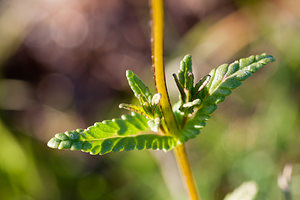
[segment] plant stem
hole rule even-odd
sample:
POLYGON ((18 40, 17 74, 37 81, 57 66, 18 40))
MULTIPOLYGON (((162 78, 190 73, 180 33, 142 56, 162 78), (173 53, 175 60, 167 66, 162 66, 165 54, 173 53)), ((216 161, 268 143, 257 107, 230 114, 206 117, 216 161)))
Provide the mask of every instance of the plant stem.
MULTIPOLYGON (((154 75, 155 83, 157 92, 161 94, 160 104, 162 112, 166 125, 166 134, 170 134, 177 137, 179 134, 179 130, 172 108, 169 98, 166 86, 164 66, 163 53, 163 43, 164 11, 164 4, 163 0, 151 0, 152 10, 152 59, 154 75)), ((192 200, 201 200, 199 199, 195 183, 185 149, 184 144, 179 144, 174 150, 174 151, 178 165, 189 192, 190 198, 192 200)))
POLYGON ((197 191, 196 186, 192 173, 190 166, 185 149, 185 148, 184 144, 179 144, 181 145, 176 146, 174 150, 175 156, 181 172, 182 176, 186 183, 189 193, 190 199, 193 200, 200 200, 200 198, 197 191))
POLYGON ((161 98, 160 103, 161 108, 164 119, 167 126, 167 134, 172 134, 178 137, 178 132, 179 132, 175 117, 173 113, 168 94, 166 86, 164 69, 163 50, 163 39, 164 33, 163 35, 164 20, 163 22, 164 17, 163 0, 152 0, 152 41, 152 64, 154 74, 155 84, 157 92, 161 94, 161 98))

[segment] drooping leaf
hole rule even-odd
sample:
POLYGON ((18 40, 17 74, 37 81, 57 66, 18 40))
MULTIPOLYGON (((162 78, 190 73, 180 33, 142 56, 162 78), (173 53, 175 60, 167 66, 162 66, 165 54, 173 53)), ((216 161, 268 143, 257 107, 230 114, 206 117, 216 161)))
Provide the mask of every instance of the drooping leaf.
POLYGON ((123 115, 121 119, 106 120, 106 121, 96 123, 92 126, 84 130, 80 129, 57 134, 48 142, 48 146, 52 148, 62 149, 79 150, 95 155, 98 154, 102 155, 111 152, 127 151, 136 149, 140 150, 144 149, 163 150, 167 151, 172 149, 177 144, 177 140, 175 137, 163 135, 157 132, 153 132, 147 124, 148 119, 139 114, 134 113, 131 115, 123 115))
POLYGON ((231 91, 241 85, 241 81, 243 81, 265 65, 270 62, 275 61, 274 57, 264 54, 252 56, 238 60, 229 65, 227 64, 220 65, 217 69, 213 69, 209 74, 211 78, 207 85, 200 91, 197 97, 202 100, 201 106, 198 110, 194 115, 191 120, 189 120, 181 131, 180 138, 181 141, 186 141, 191 138, 194 138, 206 124, 205 122, 209 119, 211 114, 217 109, 217 104, 225 100, 225 97, 232 93, 231 91))

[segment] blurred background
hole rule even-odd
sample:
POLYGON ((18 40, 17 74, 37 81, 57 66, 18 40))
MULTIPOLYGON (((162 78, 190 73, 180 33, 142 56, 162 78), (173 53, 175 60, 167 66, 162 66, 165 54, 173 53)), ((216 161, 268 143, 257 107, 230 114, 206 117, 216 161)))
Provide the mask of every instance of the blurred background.
MULTIPOLYGON (((185 192, 180 180, 172 153, 149 151, 138 151, 114 153, 102 156, 93 156, 81 152, 59 151, 51 149, 46 146, 47 141, 56 133, 79 128, 85 128, 97 121, 119 117, 126 112, 118 109, 118 103, 131 102, 133 97, 125 78, 125 70, 130 69, 140 76, 154 91, 151 64, 149 2, 138 0, 92 0, 86 1, 64 0, 0 0, 0 167, 0 189, 1 199, 10 200, 66 200, 71 199, 94 200, 133 200, 137 199, 150 200, 185 200, 185 192)), ((300 89, 300 0, 166 0, 165 27, 165 58, 168 83, 171 93, 172 102, 176 102, 178 94, 171 76, 171 72, 177 72, 180 59, 187 54, 193 54, 193 67, 198 79, 219 65, 243 57, 264 52, 275 56, 276 62, 268 65, 248 80, 221 104, 199 137, 188 142, 188 152, 201 195, 204 199, 219 200, 245 181, 256 180, 259 190, 257 199, 264 200, 269 199, 276 200, 283 199, 281 192, 277 185, 277 177, 286 163, 291 163, 294 168, 292 179, 292 192, 295 199, 300 199, 300 89)))

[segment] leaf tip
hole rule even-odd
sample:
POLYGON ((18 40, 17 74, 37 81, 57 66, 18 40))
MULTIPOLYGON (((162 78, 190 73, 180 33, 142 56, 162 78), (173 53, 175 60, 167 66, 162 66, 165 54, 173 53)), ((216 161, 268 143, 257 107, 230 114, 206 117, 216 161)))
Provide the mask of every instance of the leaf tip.
POLYGON ((185 56, 184 57, 181 61, 181 65, 180 63, 181 67, 181 68, 184 72, 184 69, 187 63, 187 67, 190 68, 191 68, 192 62, 192 56, 189 54, 185 56))
POLYGON ((184 56, 183 60, 186 61, 193 59, 191 58, 193 57, 189 54, 188 54, 184 56))
POLYGON ((132 75, 134 73, 130 70, 126 70, 126 77, 128 77, 132 75))
POLYGON ((271 55, 266 55, 266 57, 270 60, 268 61, 272 62, 276 61, 275 57, 274 57, 271 55))

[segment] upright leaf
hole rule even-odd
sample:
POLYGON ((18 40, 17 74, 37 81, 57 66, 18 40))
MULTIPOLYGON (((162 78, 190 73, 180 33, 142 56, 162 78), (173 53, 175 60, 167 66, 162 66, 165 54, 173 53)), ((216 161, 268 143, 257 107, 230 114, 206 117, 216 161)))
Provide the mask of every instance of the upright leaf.
POLYGON ((178 73, 178 78, 176 74, 173 74, 173 76, 180 93, 180 105, 179 110, 186 116, 193 113, 195 108, 199 107, 202 100, 198 98, 198 94, 206 85, 209 81, 211 76, 209 75, 204 76, 194 87, 194 75, 192 71, 192 58, 189 54, 182 59, 180 66, 180 69, 178 73))
POLYGON ((192 59, 191 55, 186 55, 183 59, 180 64, 180 69, 178 74, 179 80, 179 81, 183 87, 189 90, 191 90, 193 86, 194 77, 192 71, 192 59))
POLYGON ((274 57, 264 54, 252 56, 238 60, 229 65, 228 64, 224 64, 218 67, 217 69, 213 69, 209 74, 211 78, 207 85, 200 92, 197 97, 202 100, 201 105, 199 109, 194 115, 192 119, 187 122, 185 126, 182 130, 180 136, 180 141, 186 141, 191 138, 195 137, 206 124, 205 121, 207 121, 212 113, 217 109, 217 104, 225 100, 225 97, 231 94, 231 90, 236 88, 241 85, 241 81, 243 81, 265 65, 270 62, 275 61, 274 57))
POLYGON ((141 79, 131 71, 129 70, 126 71, 126 76, 128 80, 130 86, 136 97, 137 98, 139 99, 140 98, 139 95, 141 95, 147 99, 148 100, 152 98, 152 96, 149 89, 141 80, 141 79))

